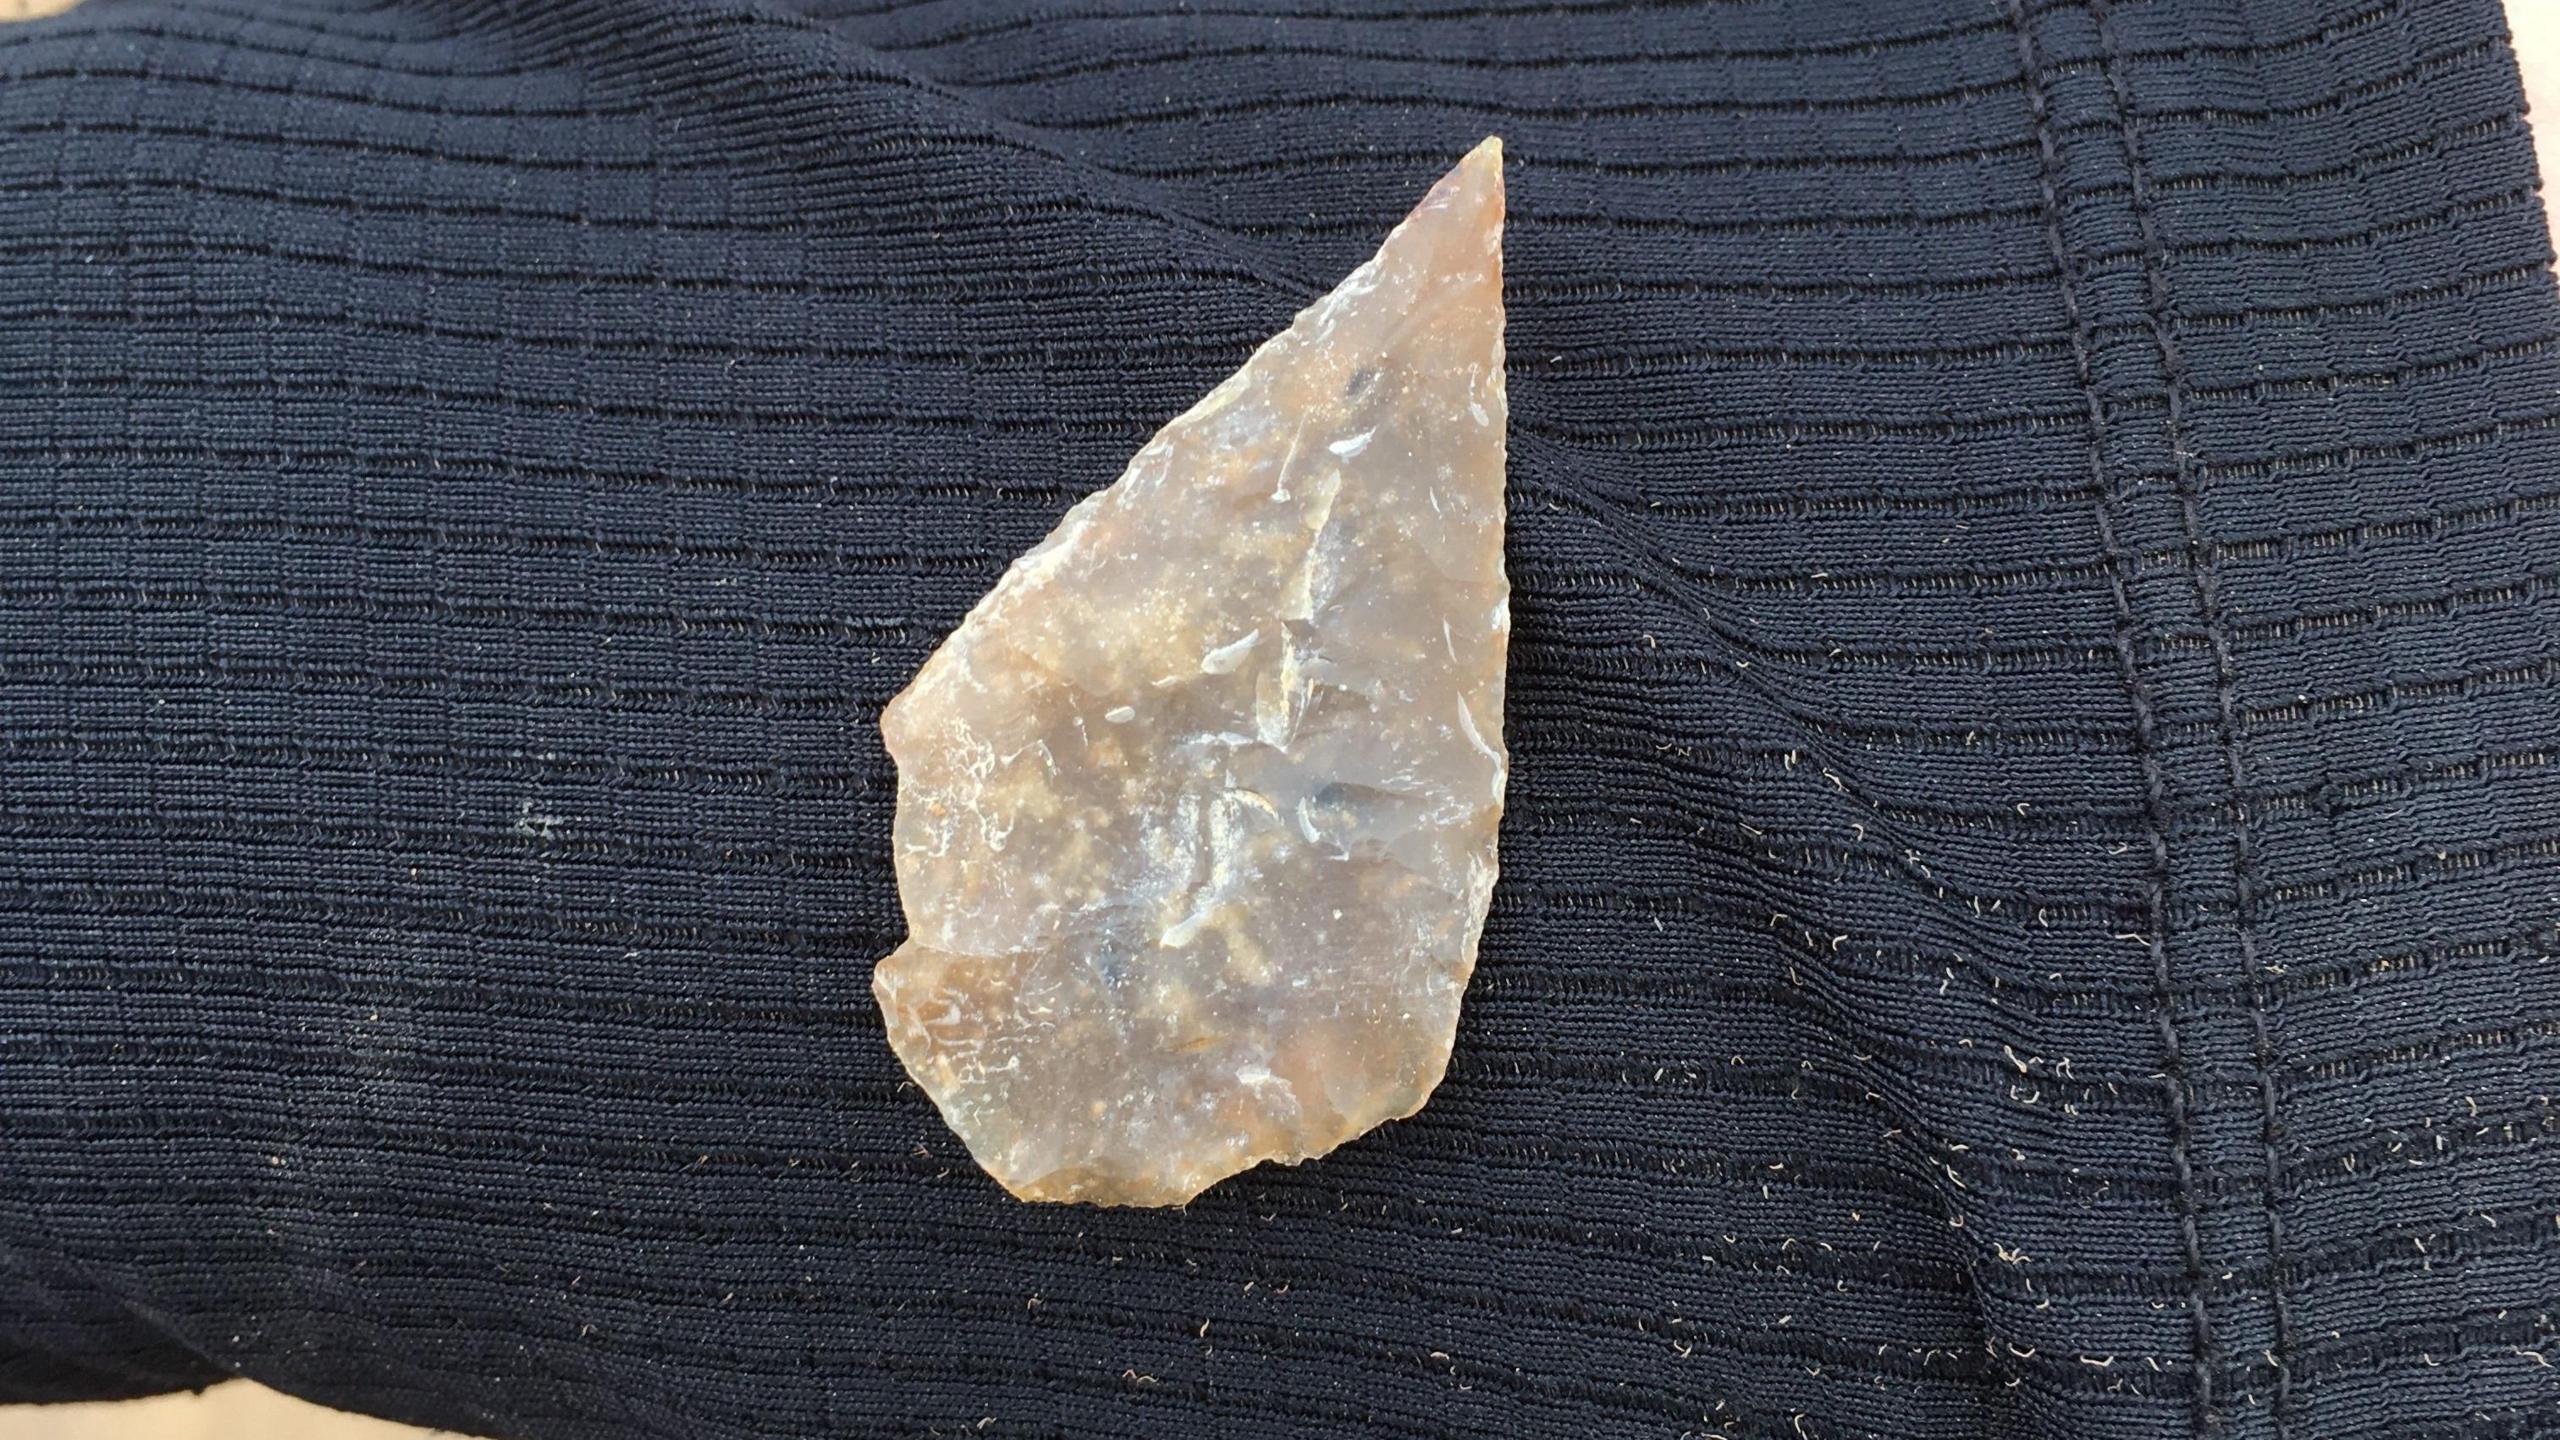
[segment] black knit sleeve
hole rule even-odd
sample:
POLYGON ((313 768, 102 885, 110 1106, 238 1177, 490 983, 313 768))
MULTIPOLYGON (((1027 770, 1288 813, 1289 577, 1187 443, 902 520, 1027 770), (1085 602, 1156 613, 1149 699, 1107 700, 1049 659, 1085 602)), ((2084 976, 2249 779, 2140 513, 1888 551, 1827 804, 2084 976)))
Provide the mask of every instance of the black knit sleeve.
POLYGON ((97 0, 0 32, 0 1400, 126 1395, 243 1373, 338 1405, 516 1440, 1702 1437, 1736 1440, 2502 1440, 2559 1434, 2560 952, 2560 314, 2515 69, 2495 0, 97 0), (1372 246, 1426 181, 1490 132, 1510 153, 1512 779, 1501 880, 1449 1076, 1428 1109, 1310 1166, 1253 1171, 1168 1214, 1019 1205, 975 1169, 885 1048, 868 976, 901 937, 878 710, 1010 559, 1372 246))

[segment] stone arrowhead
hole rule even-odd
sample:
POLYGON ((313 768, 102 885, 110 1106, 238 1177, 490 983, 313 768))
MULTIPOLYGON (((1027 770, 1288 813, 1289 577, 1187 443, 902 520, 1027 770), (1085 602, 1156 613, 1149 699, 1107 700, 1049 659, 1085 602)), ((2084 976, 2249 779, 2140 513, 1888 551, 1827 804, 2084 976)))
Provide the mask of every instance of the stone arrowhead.
POLYGON ((1503 202, 1499 141, 1487 140, 1435 186, 1374 256, 1136 454, 1120 480, 1078 504, 1005 574, 883 713, 882 733, 901 770, 894 852, 910 937, 875 969, 874 988, 894 1050, 986 1171, 1022 1199, 1171 1206, 1258 1162, 1306 1160, 1422 1106, 1444 1073, 1492 887, 1507 766, 1502 733, 1509 594, 1503 566, 1505 393, 1500 248, 1503 202))

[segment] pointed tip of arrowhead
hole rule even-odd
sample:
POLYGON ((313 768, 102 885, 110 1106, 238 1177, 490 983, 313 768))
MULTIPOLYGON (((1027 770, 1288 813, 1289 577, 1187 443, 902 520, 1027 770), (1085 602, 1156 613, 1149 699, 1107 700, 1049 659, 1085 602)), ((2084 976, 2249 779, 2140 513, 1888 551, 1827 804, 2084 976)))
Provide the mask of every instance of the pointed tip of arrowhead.
POLYGON ((1443 180, 1442 184, 1463 183, 1484 188, 1498 205, 1503 192, 1503 142, 1499 136, 1488 136, 1465 155, 1443 180))
MULTIPOLYGON (((1391 249, 1406 231, 1416 229, 1446 234, 1454 227, 1499 236, 1505 217, 1502 140, 1489 135, 1439 178, 1386 243, 1391 249)), ((1487 239, 1486 248, 1498 246, 1498 239, 1487 239)))

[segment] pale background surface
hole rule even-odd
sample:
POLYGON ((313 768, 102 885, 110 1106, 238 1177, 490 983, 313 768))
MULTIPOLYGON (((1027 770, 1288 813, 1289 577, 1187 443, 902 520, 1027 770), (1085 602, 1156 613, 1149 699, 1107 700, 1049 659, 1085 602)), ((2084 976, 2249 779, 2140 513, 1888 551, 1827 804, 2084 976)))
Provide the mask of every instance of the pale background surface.
POLYGON ((203 1393, 104 1404, 38 1407, 0 1407, 0 1440, 417 1440, 450 1432, 430 1432, 333 1411, 240 1380, 203 1393))
MULTIPOLYGON (((322 1409, 244 1381, 231 1383, 203 1393, 110 1404, 51 1407, 0 1407, 0 1440, 419 1440, 434 1433, 322 1409)), ((2507 0, 2507 8, 2531 109, 2540 116, 2560 115, 2560 0, 2507 0)), ((0 21, 30 18, 67 9, 78 0, 0 0, 0 21)), ((2560 123, 2535 126, 2536 148, 2546 177, 2560 164, 2560 123)))

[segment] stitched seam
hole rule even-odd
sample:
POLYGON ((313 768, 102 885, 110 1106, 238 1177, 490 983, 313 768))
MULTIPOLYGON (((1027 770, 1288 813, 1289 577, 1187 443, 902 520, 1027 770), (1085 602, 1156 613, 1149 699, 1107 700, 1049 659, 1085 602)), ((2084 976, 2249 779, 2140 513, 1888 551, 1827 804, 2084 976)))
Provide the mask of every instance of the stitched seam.
POLYGON ((2171 871, 2167 788, 2159 753, 2152 701, 2133 644, 2138 627, 2130 590, 2135 558, 2118 534, 2114 507, 2119 498, 2108 471, 2104 444, 2109 422, 2095 373, 2093 331, 2079 292, 2080 257, 2074 256, 2063 231, 2063 176, 2033 27, 2021 0, 2003 0, 2018 39, 2024 89, 2037 141, 2046 239, 2060 279, 2059 293, 2070 329, 2075 381, 2086 403, 2094 519, 2106 558, 2115 620, 2113 643, 2134 718, 2134 748, 2143 778, 2151 872, 2146 885, 2145 943, 2151 961, 2156 1002, 2154 1017, 2162 1055, 2162 1092, 2169 1128, 2169 1158, 2175 1179, 2175 1207, 2185 1263, 2193 1350, 2192 1416, 2195 1433, 2202 1436, 2218 1428, 2212 1387, 2223 1366, 2207 1301, 2199 1199, 2191 1158, 2195 1131, 2166 940, 2171 871))
POLYGON ((2241 968, 2248 984, 2248 1010, 2265 1184, 2262 1200, 2271 1330, 2267 1359, 2275 1376, 2270 1422, 2276 1440, 2285 1440, 2292 1408, 2292 1320, 2288 1298, 2284 1220, 2278 1196, 2283 1169, 2276 1072, 2281 1066, 2257 936, 2257 883, 2245 761, 2240 736, 2236 667, 2219 600, 2219 550, 2206 532, 2181 401, 2188 387, 2165 274, 2167 253, 2158 234, 2142 148, 2142 122, 2133 109, 2107 0, 2090 0, 2102 52, 2100 68, 2110 90, 2128 172, 2129 204, 2142 246, 2146 318, 2164 370, 2166 427, 2185 550, 2182 558, 2213 657, 2219 742, 2228 790, 2225 827, 2232 847, 2234 927, 2241 968))

